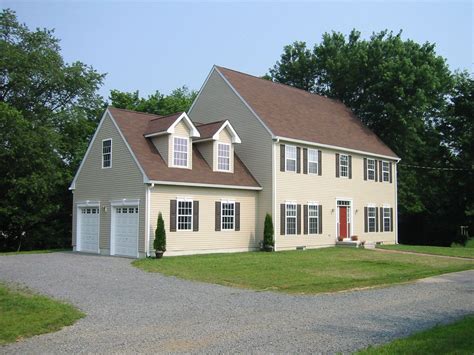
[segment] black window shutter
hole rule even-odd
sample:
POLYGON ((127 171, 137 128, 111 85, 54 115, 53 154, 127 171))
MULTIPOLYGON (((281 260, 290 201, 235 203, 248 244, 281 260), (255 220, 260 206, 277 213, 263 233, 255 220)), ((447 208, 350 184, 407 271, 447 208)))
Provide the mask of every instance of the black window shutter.
POLYGON ((323 224, 322 220, 323 222, 322 205, 319 205, 318 208, 318 214, 319 230, 319 234, 321 234, 323 233, 322 224, 323 224))
POLYGON ((339 175, 339 153, 337 153, 335 154, 336 166, 336 176, 338 179, 339 175))
POLYGON ((322 154, 321 150, 318 150, 318 175, 321 176, 322 174, 322 154))
POLYGON ((348 157, 348 161, 349 179, 352 179, 352 157, 350 154, 348 157))
POLYGON ((393 208, 390 208, 390 231, 393 232, 393 208))
POLYGON ((296 148, 297 159, 296 164, 297 162, 297 173, 300 173, 301 171, 301 148, 299 147, 296 148))
POLYGON ((368 208, 366 207, 364 207, 364 232, 367 233, 368 231, 368 208))
POLYGON ((170 200, 170 232, 175 232, 176 230, 176 216, 177 210, 176 205, 177 207, 177 201, 175 200, 170 200))
POLYGON ((286 216, 286 208, 285 204, 281 204, 280 213, 280 235, 285 235, 286 225, 285 226, 286 216))
POLYGON ((381 222, 380 227, 380 232, 384 232, 384 218, 383 207, 380 207, 379 212, 380 210, 380 218, 381 222))
POLYGON ((236 202, 235 205, 235 231, 240 231, 240 202, 236 202))
POLYGON ((363 161, 364 176, 364 180, 367 180, 367 158, 364 158, 363 161))
POLYGON ((199 231, 199 201, 193 201, 193 231, 199 231))
POLYGON ((375 231, 378 232, 379 232, 379 215, 377 207, 375 210, 375 231))
POLYGON ((308 234, 308 205, 305 204, 303 207, 304 209, 304 219, 303 224, 304 228, 303 228, 305 236, 306 235, 308 234))
POLYGON ((284 172, 285 170, 285 146, 286 145, 282 144, 280 146, 280 171, 284 172))
POLYGON ((392 162, 390 162, 389 165, 389 182, 392 183, 392 162))
POLYGON ((303 148, 303 173, 306 174, 308 173, 308 150, 307 148, 303 148))
POLYGON ((381 161, 379 161, 379 181, 382 182, 383 182, 383 162, 381 161))
POLYGON ((216 201, 215 204, 215 231, 220 231, 221 229, 221 203, 220 201, 216 201))
POLYGON ((375 175, 374 173, 375 177, 375 182, 379 181, 378 180, 378 160, 375 160, 375 175))
POLYGON ((298 204, 297 207, 297 234, 300 235, 301 235, 301 204, 298 204))

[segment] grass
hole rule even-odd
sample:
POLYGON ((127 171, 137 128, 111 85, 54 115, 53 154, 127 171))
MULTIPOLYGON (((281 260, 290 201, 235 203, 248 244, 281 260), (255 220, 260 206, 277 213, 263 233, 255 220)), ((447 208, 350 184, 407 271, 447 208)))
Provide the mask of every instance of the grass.
POLYGON ((469 316, 459 321, 448 325, 439 325, 429 330, 418 333, 403 339, 399 339, 385 345, 374 347, 370 347, 357 353, 361 355, 382 354, 402 354, 406 355, 439 354, 474 354, 474 338, 472 335, 472 329, 474 329, 474 316, 469 316))
POLYGON ((8 287, 4 284, 0 284, 0 345, 16 341, 23 338, 59 330, 63 327, 72 324, 77 320, 85 316, 84 314, 74 307, 68 304, 51 299, 47 297, 35 294, 25 289, 19 289, 12 286, 8 287))
POLYGON ((391 245, 379 246, 379 248, 391 250, 407 251, 411 252, 438 255, 450 256, 467 258, 474 259, 474 239, 470 239, 465 246, 454 245, 451 247, 424 246, 408 245, 391 245))
POLYGON ((418 256, 407 254, 392 254, 353 248, 325 248, 302 251, 291 251, 272 253, 254 252, 226 254, 215 254, 171 257, 160 259, 141 259, 133 262, 134 266, 149 272, 157 272, 186 279, 256 290, 270 290, 288 293, 302 293, 309 294, 339 291, 351 289, 387 285, 406 282, 430 276, 469 269, 474 269, 474 260, 442 259, 429 256, 418 256))
POLYGON ((29 251, 9 252, 4 252, 0 253, 0 256, 19 255, 26 254, 36 254, 51 253, 65 251, 71 251, 71 249, 45 249, 41 250, 33 250, 29 251))

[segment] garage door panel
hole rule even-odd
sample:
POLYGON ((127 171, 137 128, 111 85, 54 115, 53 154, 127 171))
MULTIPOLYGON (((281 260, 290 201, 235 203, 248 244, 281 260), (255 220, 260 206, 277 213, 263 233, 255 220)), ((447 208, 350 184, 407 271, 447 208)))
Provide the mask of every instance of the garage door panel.
POLYGON ((114 254, 120 255, 136 257, 137 255, 138 227, 138 221, 139 211, 138 207, 116 207, 114 213, 114 254))
POLYGON ((86 208, 80 208, 80 226, 79 230, 80 232, 78 236, 79 240, 79 250, 81 251, 97 253, 99 248, 98 244, 99 224, 99 208, 94 208, 88 207, 86 208))

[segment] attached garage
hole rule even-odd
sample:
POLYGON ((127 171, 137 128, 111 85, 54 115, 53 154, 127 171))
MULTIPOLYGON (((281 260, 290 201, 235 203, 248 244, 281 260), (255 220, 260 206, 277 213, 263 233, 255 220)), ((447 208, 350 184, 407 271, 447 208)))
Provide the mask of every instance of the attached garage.
POLYGON ((99 253, 99 226, 100 210, 99 206, 89 206, 85 207, 78 207, 77 241, 77 250, 79 251, 93 253, 99 253))
POLYGON ((139 212, 139 209, 138 205, 116 206, 112 206, 112 219, 111 242, 111 254, 115 255, 133 257, 138 257, 139 212))

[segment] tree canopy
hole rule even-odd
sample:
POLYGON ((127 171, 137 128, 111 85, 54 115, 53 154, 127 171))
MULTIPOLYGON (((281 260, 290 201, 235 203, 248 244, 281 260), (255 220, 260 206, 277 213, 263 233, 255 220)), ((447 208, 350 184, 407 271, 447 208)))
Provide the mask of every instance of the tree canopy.
POLYGON ((451 73, 444 58, 436 54, 435 45, 430 43, 419 44, 411 40, 403 40, 401 31, 396 34, 386 31, 372 34, 369 39, 362 39, 360 32, 353 30, 348 36, 335 32, 324 34, 320 43, 309 49, 305 42, 295 42, 284 47, 280 60, 269 71, 269 79, 342 101, 402 159, 399 165, 399 200, 401 229, 407 241, 446 244, 454 240, 459 225, 473 224, 468 212, 472 207, 472 188, 465 184, 472 176, 472 146, 474 139, 472 132, 472 77, 465 73, 451 73), (418 225, 417 233, 413 233, 413 225, 418 225), (443 169, 429 169, 425 167, 437 167, 443 169), (455 168, 464 170, 445 170, 455 168))

